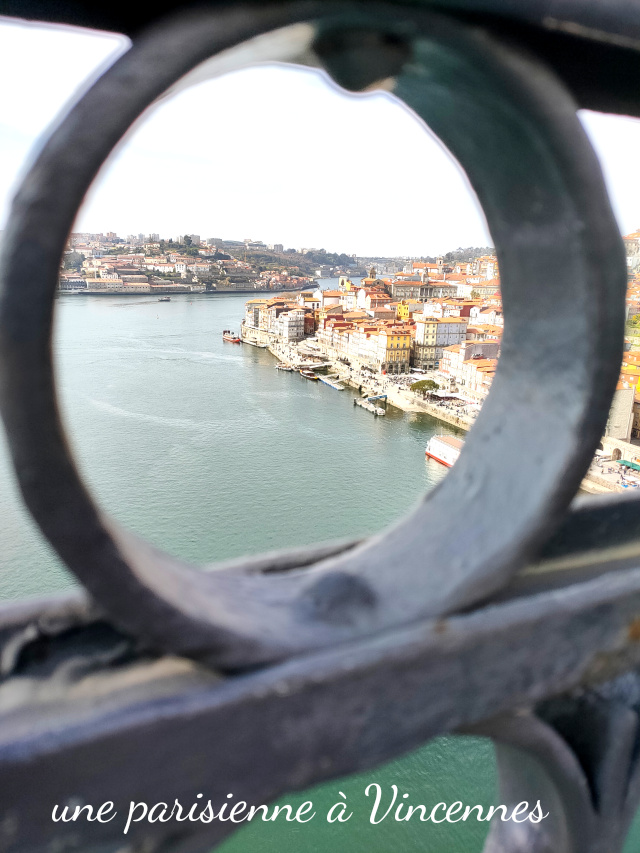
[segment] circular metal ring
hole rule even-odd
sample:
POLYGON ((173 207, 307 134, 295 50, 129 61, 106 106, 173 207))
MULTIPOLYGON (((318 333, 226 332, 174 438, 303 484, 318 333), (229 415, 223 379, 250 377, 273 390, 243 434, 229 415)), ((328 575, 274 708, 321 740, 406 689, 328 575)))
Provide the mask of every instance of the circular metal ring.
POLYGON ((18 479, 28 507, 56 551, 118 625, 162 649, 228 667, 250 666, 380 631, 413 620, 446 614, 489 595, 517 571, 553 530, 577 488, 603 430, 617 378, 622 346, 626 270, 624 253, 595 156, 577 119, 575 104, 556 78, 541 65, 485 33, 437 15, 400 4, 295 2, 285 4, 188 12, 149 31, 95 83, 55 130, 18 192, 3 245, 0 323, 2 409, 18 479), (359 90, 379 80, 425 120, 464 167, 486 215, 500 263, 506 324, 500 361, 492 389, 454 470, 404 521, 352 548, 312 549, 242 561, 205 573, 167 556, 121 528, 96 507, 78 475, 61 424, 56 401, 51 350, 52 304, 64 245, 82 199, 106 157, 139 115, 177 80, 207 58, 275 29, 276 59, 318 61, 343 85, 359 90))

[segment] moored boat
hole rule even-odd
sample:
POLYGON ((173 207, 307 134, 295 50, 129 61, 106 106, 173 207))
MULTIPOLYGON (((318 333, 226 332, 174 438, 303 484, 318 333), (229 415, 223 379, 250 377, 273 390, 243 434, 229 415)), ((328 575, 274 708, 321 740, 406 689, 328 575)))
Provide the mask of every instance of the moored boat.
POLYGON ((241 343, 241 339, 237 335, 237 334, 229 330, 223 330, 223 334, 222 336, 224 341, 235 343, 241 343))
POLYGON ((292 372, 295 370, 294 369, 291 365, 279 363, 275 367, 276 370, 279 370, 288 372, 292 372))
POLYGON ((363 398, 354 398, 354 406, 358 406, 372 413, 376 417, 380 416, 384 416, 386 414, 385 410, 381 407, 375 405, 371 402, 365 397, 363 398))
POLYGON ((317 381, 318 377, 317 376, 313 371, 304 369, 299 371, 302 376, 308 379, 317 381))
POLYGON ((457 460, 464 445, 464 441, 462 439, 447 435, 441 435, 430 438, 425 451, 426 456, 432 458, 448 467, 452 467, 457 460))

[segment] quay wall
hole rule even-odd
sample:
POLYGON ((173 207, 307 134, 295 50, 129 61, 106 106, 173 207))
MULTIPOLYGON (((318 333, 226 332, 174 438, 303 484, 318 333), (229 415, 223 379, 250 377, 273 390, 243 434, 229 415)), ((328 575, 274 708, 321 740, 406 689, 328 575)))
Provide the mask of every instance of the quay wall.
MULTIPOLYGON (((469 430, 473 424, 473 420, 463 416, 462 417, 445 410, 441 407, 428 402, 409 391, 401 391, 394 388, 387 388, 382 393, 387 393, 387 402, 405 411, 425 413, 442 422, 449 424, 465 431, 469 430)), ((344 368, 339 362, 334 367, 339 374, 341 383, 349 385, 373 396, 382 392, 379 387, 359 378, 353 379, 349 374, 344 372, 344 368)))
POLYGON ((582 490, 591 494, 599 494, 621 492, 627 491, 620 485, 609 481, 595 474, 590 471, 583 480, 580 487, 582 490))
MULTIPOLYGON (((423 412, 443 422, 468 432, 474 420, 456 415, 426 401, 409 391, 400 391, 394 388, 386 388, 383 393, 387 393, 387 402, 402 410, 412 412, 423 412)), ((280 361, 293 361, 294 347, 283 345, 276 336, 264 331, 242 326, 242 333, 243 340, 261 345, 267 344, 270 352, 280 361)), ((376 382, 359 377, 355 378, 350 374, 343 363, 328 356, 324 357, 331 362, 330 371, 338 374, 338 380, 343 384, 357 389, 371 396, 381 393, 380 388, 380 381, 383 377, 376 376, 376 382)))
POLYGON ((241 326, 241 339, 246 343, 261 347, 268 347, 272 342, 272 336, 266 331, 246 326, 245 327, 244 322, 241 326))
POLYGON ((459 416, 444 410, 440 407, 419 399, 415 402, 419 410, 426 413, 435 418, 466 431, 470 429, 474 422, 472 419, 463 416, 459 416))
MULTIPOLYGON (((473 420, 455 414, 422 399, 411 392, 388 388, 381 392, 387 394, 387 402, 402 410, 412 412, 424 412, 433 418, 467 432, 473 424, 473 420)), ((246 328, 242 325, 242 339, 259 346, 268 346, 269 351, 280 361, 293 361, 295 347, 283 345, 276 336, 261 330, 246 328)), ((381 377, 376 377, 376 381, 351 376, 342 362, 332 360, 331 371, 338 374, 338 381, 370 396, 381 393, 379 381, 381 377)), ((599 494, 624 491, 622 486, 605 479, 590 471, 581 484, 581 490, 593 494, 599 494)), ((625 449, 631 446, 618 440, 609 440, 611 444, 619 445, 625 449)))

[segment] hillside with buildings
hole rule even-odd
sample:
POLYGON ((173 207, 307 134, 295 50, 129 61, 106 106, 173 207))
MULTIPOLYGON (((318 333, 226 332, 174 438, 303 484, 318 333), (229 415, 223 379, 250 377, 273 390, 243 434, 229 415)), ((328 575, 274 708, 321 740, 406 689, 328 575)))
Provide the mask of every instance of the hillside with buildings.
POLYGON ((120 294, 200 292, 238 292, 300 289, 318 278, 360 273, 356 259, 352 256, 313 248, 285 249, 282 244, 267 244, 249 239, 242 241, 214 238, 202 239, 198 234, 182 235, 162 240, 158 234, 118 236, 113 231, 105 234, 72 233, 63 260, 58 289, 65 292, 103 294, 120 294))
MULTIPOLYGON (((72 233, 64 255, 59 280, 59 291, 73 294, 124 295, 187 293, 255 293, 246 304, 241 334, 244 342, 269 348, 281 358, 296 358, 296 349, 303 358, 330 361, 341 374, 347 369, 351 377, 386 384, 397 382, 395 404, 425 410, 468 429, 490 389, 498 361, 504 322, 498 260, 491 249, 460 249, 439 257, 416 260, 397 258, 364 258, 312 248, 294 249, 253 240, 202 239, 195 233, 162 240, 158 234, 119 236, 112 232, 104 234, 72 233), (408 387, 419 378, 430 378, 437 389, 429 395, 410 393, 408 387), (320 278, 337 278, 336 289, 319 289, 315 281, 320 278)), ((640 463, 640 367, 640 234, 639 230, 624 237, 628 263, 627 336, 621 372, 594 477, 610 484, 612 472, 603 470, 603 460, 640 463)))
MULTIPOLYGON (((374 391, 385 391, 389 399, 402 408, 425 411, 464 428, 470 428, 490 389, 499 358, 504 322, 498 261, 494 254, 483 254, 468 260, 409 261, 391 274, 371 268, 367 277, 356 284, 345 274, 335 290, 312 290, 255 298, 247 302, 242 327, 242 339, 257 346, 268 346, 280 358, 296 363, 296 355, 330 362, 340 379, 374 391), (414 382, 431 378, 429 401, 414 382)), ((628 336, 618 384, 603 439, 589 476, 594 492, 640 485, 633 473, 640 465, 640 231, 626 237, 629 286, 627 300, 628 336)))

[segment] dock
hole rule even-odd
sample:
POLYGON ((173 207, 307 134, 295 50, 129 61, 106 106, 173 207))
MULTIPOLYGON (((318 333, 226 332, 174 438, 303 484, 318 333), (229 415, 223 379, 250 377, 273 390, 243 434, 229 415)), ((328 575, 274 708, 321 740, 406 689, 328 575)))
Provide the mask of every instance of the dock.
POLYGON ((336 381, 339 378, 337 374, 329 376, 318 375, 318 379, 325 384, 337 390, 341 391, 345 389, 345 386, 336 381))
POLYGON ((297 369, 306 369, 315 370, 319 369, 332 367, 332 362, 328 361, 323 362, 313 361, 299 361, 294 363, 297 369))

